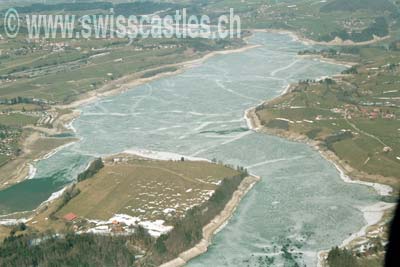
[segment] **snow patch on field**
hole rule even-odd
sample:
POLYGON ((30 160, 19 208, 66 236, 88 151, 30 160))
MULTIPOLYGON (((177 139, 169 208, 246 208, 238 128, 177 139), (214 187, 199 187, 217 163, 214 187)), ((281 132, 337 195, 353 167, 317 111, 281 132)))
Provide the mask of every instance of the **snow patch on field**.
POLYGON ((163 234, 165 234, 172 230, 174 228, 171 226, 165 226, 164 223, 166 221, 161 220, 157 220, 153 222, 149 221, 144 221, 139 223, 139 225, 140 225, 149 231, 149 234, 154 237, 158 237, 162 235, 163 234))
POLYGON ((85 232, 97 234, 109 234, 113 231, 111 226, 117 223, 126 227, 123 229, 129 232, 128 226, 141 226, 147 230, 152 237, 158 237, 162 235, 167 233, 173 229, 173 227, 164 225, 165 221, 161 220, 151 221, 140 221, 140 218, 131 216, 124 214, 116 214, 107 221, 95 220, 87 220, 91 223, 95 223, 95 227, 89 229, 85 232))
POLYGON ((23 219, 4 219, 0 220, 0 225, 6 226, 10 226, 15 225, 22 223, 25 223, 29 221, 29 219, 21 218, 23 219))
POLYGON ((176 212, 176 209, 172 208, 167 208, 163 210, 163 213, 167 214, 171 213, 176 212))
POLYGON ((108 222, 111 223, 115 221, 120 222, 118 223, 123 223, 129 226, 131 225, 135 225, 136 223, 140 221, 141 220, 137 217, 133 217, 128 215, 122 214, 116 214, 111 218, 110 218, 108 222))
POLYGON ((88 230, 87 233, 98 234, 109 234, 110 232, 108 225, 101 225, 97 226, 88 230))

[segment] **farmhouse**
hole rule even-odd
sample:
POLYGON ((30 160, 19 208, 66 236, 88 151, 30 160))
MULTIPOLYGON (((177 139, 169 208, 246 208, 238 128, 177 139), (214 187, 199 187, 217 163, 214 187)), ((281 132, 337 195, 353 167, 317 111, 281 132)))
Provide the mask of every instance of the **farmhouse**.
POLYGON ((79 217, 75 214, 73 213, 69 213, 67 214, 63 217, 66 221, 67 221, 71 222, 77 219, 79 217))

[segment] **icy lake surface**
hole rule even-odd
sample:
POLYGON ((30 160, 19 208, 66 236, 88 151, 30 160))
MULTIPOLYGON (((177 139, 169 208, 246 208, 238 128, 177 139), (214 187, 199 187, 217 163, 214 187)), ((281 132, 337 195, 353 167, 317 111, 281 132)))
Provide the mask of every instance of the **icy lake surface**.
POLYGON ((106 98, 82 108, 82 114, 73 124, 81 141, 63 149, 48 159, 36 163, 37 172, 35 177, 0 192, 0 214, 33 209, 82 171, 93 157, 128 150, 147 150, 176 153, 196 157, 221 160, 226 163, 248 167, 251 173, 261 176, 262 180, 243 200, 228 225, 217 234, 209 252, 190 262, 188 266, 295 266, 295 261, 301 266, 316 266, 317 252, 339 244, 352 233, 358 231, 365 222, 358 207, 375 203, 378 198, 369 187, 345 184, 341 179, 335 167, 306 145, 286 141, 282 139, 249 131, 243 117, 245 110, 258 104, 263 100, 275 98, 291 82, 339 73, 345 67, 297 57, 297 51, 308 48, 285 35, 258 33, 250 41, 263 46, 241 53, 217 56, 176 76, 164 78, 136 88, 120 95, 106 98))

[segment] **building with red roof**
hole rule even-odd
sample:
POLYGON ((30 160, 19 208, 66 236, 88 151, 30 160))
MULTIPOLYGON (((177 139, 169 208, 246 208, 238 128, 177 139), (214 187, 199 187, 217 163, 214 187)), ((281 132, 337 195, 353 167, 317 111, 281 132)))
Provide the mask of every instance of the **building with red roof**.
POLYGON ((63 218, 68 221, 73 221, 79 217, 75 214, 73 213, 69 213, 67 214, 63 217, 63 218))

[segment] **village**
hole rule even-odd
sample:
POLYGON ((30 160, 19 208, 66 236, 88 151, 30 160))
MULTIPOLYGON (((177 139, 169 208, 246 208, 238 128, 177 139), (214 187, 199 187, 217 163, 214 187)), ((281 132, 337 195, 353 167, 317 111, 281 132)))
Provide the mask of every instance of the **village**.
POLYGON ((22 151, 22 147, 21 143, 23 142, 24 136, 29 135, 30 130, 37 129, 34 127, 39 127, 44 131, 47 129, 53 129, 55 120, 61 115, 56 109, 50 109, 46 100, 32 99, 25 99, 25 101, 5 100, 0 100, 0 167, 9 161, 14 159, 20 155, 22 151))

